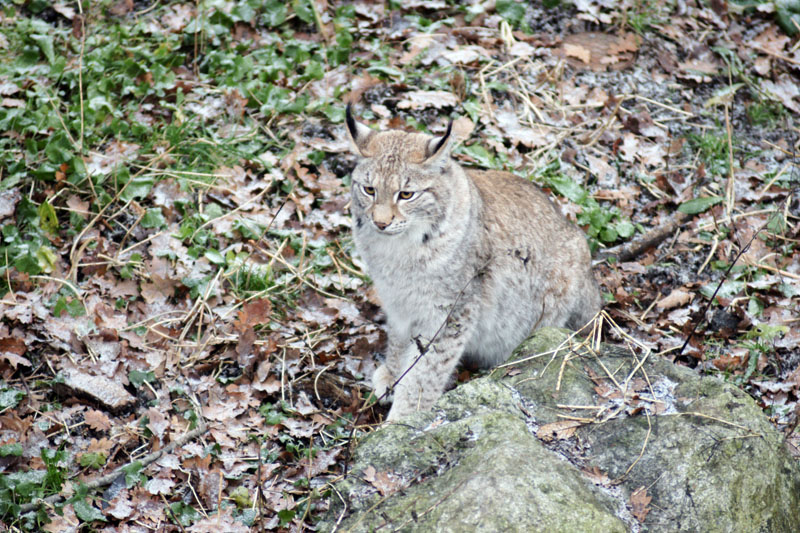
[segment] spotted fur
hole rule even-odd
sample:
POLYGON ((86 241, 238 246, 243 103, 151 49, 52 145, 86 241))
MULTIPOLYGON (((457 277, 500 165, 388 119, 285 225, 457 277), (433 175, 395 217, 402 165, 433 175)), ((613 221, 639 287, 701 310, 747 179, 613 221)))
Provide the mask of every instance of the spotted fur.
POLYGON ((450 128, 442 138, 396 130, 377 132, 354 120, 348 105, 346 130, 359 161, 352 175, 351 205, 354 241, 372 279, 386 315, 389 342, 386 361, 373 375, 374 392, 380 397, 399 378, 388 420, 395 421, 413 411, 430 408, 446 387, 459 361, 468 361, 488 368, 503 361, 534 328, 545 326, 581 327, 601 308, 601 296, 590 266, 590 253, 583 233, 560 214, 544 193, 528 181, 506 172, 464 169, 450 157, 452 139, 450 128), (431 344, 422 358, 419 349, 431 344))

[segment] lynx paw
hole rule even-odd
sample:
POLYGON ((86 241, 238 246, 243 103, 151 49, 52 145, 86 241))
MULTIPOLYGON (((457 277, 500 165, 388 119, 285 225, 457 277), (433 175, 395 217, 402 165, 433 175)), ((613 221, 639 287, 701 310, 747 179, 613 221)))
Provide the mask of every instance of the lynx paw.
POLYGON ((381 404, 386 404, 391 402, 391 394, 384 397, 384 395, 394 383, 395 379, 393 375, 385 365, 380 365, 374 372, 372 380, 374 393, 377 398, 383 397, 380 401, 381 404))

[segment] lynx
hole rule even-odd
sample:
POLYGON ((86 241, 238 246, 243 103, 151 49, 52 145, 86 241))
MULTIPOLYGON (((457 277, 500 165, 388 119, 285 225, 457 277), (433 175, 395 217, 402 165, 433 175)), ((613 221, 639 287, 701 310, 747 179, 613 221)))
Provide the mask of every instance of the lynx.
POLYGON ((354 120, 350 104, 346 111, 346 131, 359 161, 352 174, 351 203, 354 242, 375 287, 387 319, 388 349, 385 362, 373 375, 374 393, 381 398, 395 383, 393 404, 386 420, 393 422, 415 411, 429 409, 444 391, 459 361, 490 368, 504 361, 518 344, 536 328, 546 326, 579 328, 592 319, 601 306, 601 294, 591 271, 590 254, 583 232, 564 218, 543 192, 530 182, 507 172, 463 168, 450 157, 454 138, 451 121, 443 137, 393 130, 378 132, 354 120))

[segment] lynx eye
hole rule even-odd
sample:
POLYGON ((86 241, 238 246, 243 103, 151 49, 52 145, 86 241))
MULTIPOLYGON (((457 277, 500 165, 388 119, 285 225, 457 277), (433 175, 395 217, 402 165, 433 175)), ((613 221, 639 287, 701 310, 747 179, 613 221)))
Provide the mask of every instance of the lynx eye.
POLYGON ((369 195, 370 196, 374 196, 375 192, 375 188, 371 186, 363 186, 362 188, 365 194, 369 195))
POLYGON ((401 191, 398 193, 398 197, 403 200, 407 200, 412 198, 413 197, 415 193, 412 191, 401 191))

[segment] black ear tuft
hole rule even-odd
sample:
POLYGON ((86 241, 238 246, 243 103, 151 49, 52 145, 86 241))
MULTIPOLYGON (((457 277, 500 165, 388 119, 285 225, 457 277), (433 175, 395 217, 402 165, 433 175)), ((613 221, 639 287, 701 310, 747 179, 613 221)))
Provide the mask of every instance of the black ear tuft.
POLYGON ((346 124, 351 136, 355 142, 357 140, 358 134, 358 130, 356 122, 352 114, 352 104, 348 102, 346 108, 346 124))
POLYGON ((445 133, 434 146, 429 156, 431 156, 439 152, 439 151, 447 142, 450 136, 452 129, 453 121, 454 120, 450 119, 445 133))

